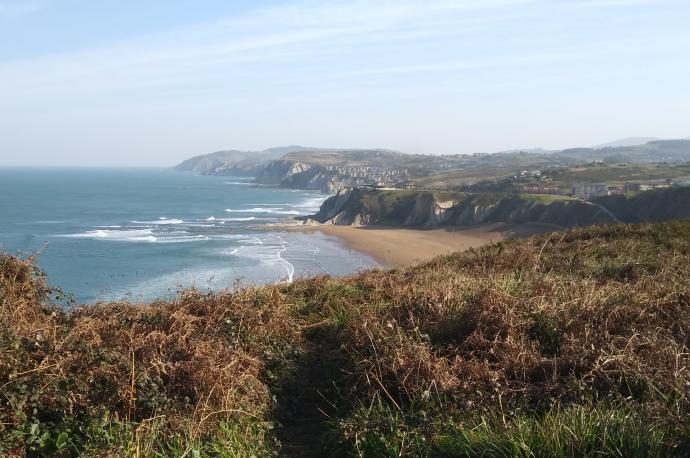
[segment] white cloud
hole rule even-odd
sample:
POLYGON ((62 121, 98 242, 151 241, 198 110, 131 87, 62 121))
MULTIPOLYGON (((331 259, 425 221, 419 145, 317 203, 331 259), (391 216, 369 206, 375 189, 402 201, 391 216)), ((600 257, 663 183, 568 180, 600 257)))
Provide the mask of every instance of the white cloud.
POLYGON ((457 36, 463 33, 463 25, 469 26, 477 22, 486 23, 487 19, 481 12, 529 3, 529 0, 439 1, 424 3, 410 1, 354 2, 306 2, 292 5, 253 10, 247 13, 200 26, 153 36, 133 38, 105 47, 0 64, 0 82, 13 93, 24 96, 28 93, 44 95, 43 91, 58 94, 58 90, 70 93, 132 87, 146 87, 168 82, 183 84, 206 79, 211 75, 230 70, 241 71, 243 64, 251 65, 274 62, 282 64, 286 55, 296 59, 322 55, 330 50, 359 45, 370 46, 374 43, 395 43, 421 36, 457 36))
MULTIPOLYGON (((357 1, 308 1, 254 9, 234 16, 147 35, 124 37, 108 45, 88 47, 65 53, 1 62, 0 146, 15 145, 34 150, 57 140, 65 151, 82 146, 84 131, 92 131, 93 146, 101 133, 123 148, 133 145, 133 155, 146 150, 142 145, 166 141, 178 148, 205 148, 204 140, 222 148, 260 141, 268 143, 297 142, 338 143, 338 138, 353 135, 353 143, 395 146, 377 138, 379 128, 411 137, 425 135, 442 137, 439 126, 448 127, 447 144, 464 141, 453 125, 463 120, 490 127, 500 118, 507 125, 519 125, 526 113, 551 113, 553 127, 572 106, 598 107, 621 93, 653 94, 661 101, 666 89, 682 101, 688 85, 678 82, 687 71, 687 63, 680 57, 690 52, 690 41, 678 7, 627 14, 624 5, 639 4, 642 0, 499 0, 357 1)), ((649 116, 641 109, 639 114, 623 113, 612 122, 625 123, 627 118, 649 116)), ((679 124, 683 118, 679 108, 674 119, 679 124)), ((513 138, 521 139, 519 127, 513 138)), ((515 140, 501 138, 507 145, 515 140)))

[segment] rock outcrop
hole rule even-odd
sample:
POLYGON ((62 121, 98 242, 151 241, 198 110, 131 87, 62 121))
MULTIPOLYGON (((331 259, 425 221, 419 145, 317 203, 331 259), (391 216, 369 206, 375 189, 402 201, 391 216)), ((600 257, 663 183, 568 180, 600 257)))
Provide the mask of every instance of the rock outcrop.
POLYGON ((449 226, 468 226, 486 223, 507 223, 514 224, 537 223, 566 227, 583 226, 621 222, 659 222, 673 219, 690 218, 690 186, 649 191, 630 196, 610 196, 598 198, 590 202, 576 199, 532 195, 417 191, 381 191, 356 188, 341 191, 324 202, 319 211, 307 221, 322 224, 355 225, 377 225, 426 228, 449 226))
POLYGON ((631 196, 619 195, 596 198, 592 201, 610 210, 620 221, 632 223, 643 222, 660 222, 672 219, 690 218, 690 186, 673 188, 653 190, 639 193, 631 196))
POLYGON ((240 171, 260 165, 268 161, 281 158, 283 155, 300 151, 308 151, 312 148, 294 145, 290 146, 271 148, 261 151, 224 150, 202 155, 196 156, 186 160, 174 167, 175 170, 182 171, 191 172, 204 175, 222 175, 243 176, 240 171), (232 172, 233 167, 237 167, 238 171, 232 172))
POLYGON ((448 226, 467 226, 488 223, 509 223, 513 224, 540 223, 566 227, 613 223, 618 221, 614 214, 599 204, 572 199, 556 199, 533 196, 494 194, 472 194, 445 192, 415 191, 379 191, 356 188, 342 191, 325 201, 319 212, 309 219, 322 224, 355 225, 378 225, 426 228, 448 226))
POLYGON ((298 161, 286 160, 275 160, 260 166, 257 170, 255 181, 261 184, 274 185, 294 189, 317 190, 326 193, 331 193, 337 191, 340 187, 333 174, 320 165, 306 163, 298 161))

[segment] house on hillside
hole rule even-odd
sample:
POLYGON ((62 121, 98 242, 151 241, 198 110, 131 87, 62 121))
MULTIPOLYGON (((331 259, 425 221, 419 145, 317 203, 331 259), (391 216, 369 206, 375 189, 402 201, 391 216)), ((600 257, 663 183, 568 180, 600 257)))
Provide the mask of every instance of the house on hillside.
POLYGON ((641 191, 640 190, 641 184, 639 183, 630 183, 626 182, 623 187, 624 193, 637 192, 641 191))
POLYGON ((600 196, 604 196, 608 195, 608 187, 606 183, 580 183, 573 185, 572 192, 573 196, 586 200, 591 199, 589 198, 600 196))

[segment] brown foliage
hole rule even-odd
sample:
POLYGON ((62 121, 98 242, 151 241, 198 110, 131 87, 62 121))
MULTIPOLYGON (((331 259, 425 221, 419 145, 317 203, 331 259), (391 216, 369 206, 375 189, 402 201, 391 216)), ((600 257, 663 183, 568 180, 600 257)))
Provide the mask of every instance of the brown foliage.
MULTIPOLYGON (((81 306, 65 312, 48 304, 51 292, 31 261, 0 255, 0 422, 14 427, 33 415, 47 421, 96 417, 105 413, 138 423, 164 415, 174 430, 176 418, 184 418, 200 434, 221 418, 271 419, 275 390, 290 377, 300 354, 314 348, 342 363, 342 374, 333 377, 333 396, 346 396, 345 405, 362 398, 379 397, 399 407, 412 402, 433 402, 455 409, 545 405, 555 402, 578 402, 615 396, 664 404, 681 416, 687 412, 690 386, 690 221, 660 224, 581 229, 500 244, 443 257, 426 264, 388 272, 367 272, 340 279, 323 277, 301 280, 286 286, 267 286, 207 295, 194 290, 181 293, 177 299, 146 304, 114 303, 81 306)), ((318 368, 307 372, 318 378, 318 368)))
MULTIPOLYGON (((43 304, 49 297, 42 280, 34 276, 32 262, 4 255, 1 261, 0 316, 6 335, 0 350, 3 354, 3 362, 0 366, 0 385, 7 399, 36 396, 43 420, 85 416, 97 416, 106 412, 123 420, 140 421, 160 415, 191 417, 201 433, 209 420, 236 416, 263 417, 271 403, 271 396, 262 373, 267 362, 283 357, 281 350, 299 345, 299 329, 284 302, 284 297, 276 287, 217 294, 203 294, 194 290, 185 291, 175 301, 162 301, 151 304, 110 303, 79 307, 67 313, 43 304), (17 392, 20 385, 32 387, 34 393, 17 392), (13 349, 11 342, 18 342, 18 351, 13 349)), ((4 423, 20 422, 16 417, 22 406, 2 401, 0 411, 4 423)), ((23 398, 23 408, 36 407, 27 404, 23 398)))

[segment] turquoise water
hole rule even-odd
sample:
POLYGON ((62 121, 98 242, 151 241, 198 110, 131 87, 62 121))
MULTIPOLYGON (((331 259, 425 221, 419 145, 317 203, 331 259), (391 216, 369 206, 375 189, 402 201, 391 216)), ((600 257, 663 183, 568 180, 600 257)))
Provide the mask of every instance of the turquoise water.
POLYGON ((8 252, 30 254, 40 251, 39 264, 47 272, 50 283, 61 287, 79 302, 90 302, 125 298, 145 301, 173 295, 180 289, 193 285, 214 290, 239 285, 292 280, 302 276, 324 273, 341 275, 376 266, 371 258, 345 248, 338 240, 319 233, 303 233, 279 231, 269 226, 315 212, 326 196, 317 193, 256 186, 243 179, 195 176, 163 169, 19 168, 0 168, 0 245, 8 252))

